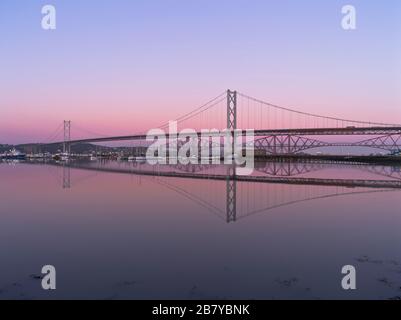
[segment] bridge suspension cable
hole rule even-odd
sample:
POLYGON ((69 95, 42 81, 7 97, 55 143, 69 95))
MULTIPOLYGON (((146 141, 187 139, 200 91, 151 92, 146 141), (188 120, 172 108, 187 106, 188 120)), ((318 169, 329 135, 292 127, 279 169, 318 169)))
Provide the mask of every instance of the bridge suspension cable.
MULTIPOLYGON (((254 129, 259 136, 267 132, 277 130, 286 134, 291 130, 290 135, 306 135, 310 134, 317 135, 321 134, 324 135, 328 134, 339 135, 343 134, 350 135, 368 134, 373 135, 389 135, 400 134, 401 125, 345 119, 344 118, 327 116, 300 111, 292 108, 284 107, 267 102, 236 91, 227 91, 220 94, 199 107, 175 119, 179 126, 178 130, 189 128, 198 132, 202 129, 226 129, 229 120, 229 98, 231 93, 235 99, 235 115, 236 127, 242 130, 249 129, 254 129)), ((111 136, 88 130, 74 124, 75 128, 92 136, 93 137, 78 139, 71 139, 75 142, 99 142, 122 141, 134 140, 143 141, 146 134, 144 131, 135 133, 130 135, 111 136)), ((50 136, 49 140, 58 136, 60 130, 62 130, 62 125, 60 125, 55 132, 50 136)), ((165 122, 159 126, 154 128, 164 129, 168 128, 170 122, 165 122)), ((59 143, 64 142, 60 138, 59 143)))
POLYGON ((108 136, 103 133, 101 133, 89 130, 82 127, 76 124, 76 122, 74 122, 74 129, 78 129, 80 131, 94 136, 95 137, 103 137, 108 136))
MULTIPOLYGON (((211 109, 220 103, 226 100, 226 91, 213 98, 201 106, 179 117, 174 120, 178 123, 181 123, 197 116, 204 112, 205 112, 211 109)), ((166 122, 161 125, 156 128, 158 128, 163 129, 168 127, 170 122, 166 122)))
POLYGON ((60 137, 59 136, 62 132, 63 123, 60 123, 58 127, 46 138, 42 140, 41 144, 45 144, 47 143, 54 142, 56 138, 60 137))
MULTIPOLYGON (((253 97, 240 92, 238 92, 238 95, 243 98, 248 100, 247 113, 248 118, 250 113, 249 106, 249 101, 253 101, 261 106, 263 106, 299 115, 316 119, 321 119, 329 121, 335 121, 338 128, 339 123, 348 125, 352 124, 356 125, 379 126, 396 127, 400 127, 401 125, 392 123, 393 124, 378 122, 366 121, 354 120, 346 119, 338 117, 326 116, 300 111, 292 108, 284 107, 267 102, 253 97)), ((275 114, 273 121, 278 121, 281 119, 277 119, 277 114, 275 114)), ((290 123, 295 119, 289 118, 290 123)), ((246 106, 241 109, 243 113, 246 106)), ((328 124, 328 122, 324 122, 324 124, 328 124)), ((259 112, 262 113, 262 111, 259 112)))

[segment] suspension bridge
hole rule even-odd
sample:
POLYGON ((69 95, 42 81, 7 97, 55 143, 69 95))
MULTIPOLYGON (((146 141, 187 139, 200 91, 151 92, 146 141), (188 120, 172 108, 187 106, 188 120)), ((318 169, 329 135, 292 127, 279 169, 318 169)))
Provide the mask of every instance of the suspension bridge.
MULTIPOLYGON (((245 135, 248 130, 253 130, 255 139, 244 144, 244 148, 252 148, 267 155, 294 155, 314 149, 333 147, 341 148, 345 147, 377 149, 390 155, 399 155, 401 151, 401 124, 382 123, 378 122, 346 119, 332 116, 319 115, 276 105, 267 102, 236 91, 227 90, 201 106, 175 119, 177 125, 176 132, 167 132, 166 137, 169 141, 178 139, 177 134, 180 130, 192 129, 200 144, 205 144, 205 139, 202 135, 202 130, 211 130, 206 144, 212 145, 213 136, 223 136, 227 131, 241 135, 245 135), (342 141, 334 141, 332 136, 348 137, 346 142, 342 141), (349 142, 351 136, 358 139, 349 142)), ((92 136, 72 137, 72 121, 64 121, 63 125, 56 130, 49 140, 38 144, 43 147, 50 145, 63 145, 64 153, 70 153, 72 145, 83 143, 104 143, 118 141, 125 141, 142 142, 153 135, 145 132, 141 132, 127 135, 109 136, 102 136, 80 128, 82 132, 86 132, 92 136), (56 140, 60 133, 63 135, 62 139, 56 140)), ((168 130, 170 122, 154 127, 163 130, 168 130)))
MULTIPOLYGON (((163 185, 200 204, 215 214, 224 214, 224 220, 232 222, 244 217, 270 209, 306 201, 342 195, 397 190, 401 190, 401 181, 398 168, 388 171, 390 167, 364 166, 365 170, 373 174, 378 174, 387 179, 348 179, 305 177, 299 175, 319 170, 322 164, 317 162, 297 163, 280 162, 267 162, 255 166, 254 174, 247 176, 237 175, 236 166, 221 166, 217 167, 212 164, 194 165, 183 165, 179 164, 155 165, 135 163, 126 163, 130 168, 97 165, 75 162, 61 164, 63 168, 63 187, 67 189, 71 187, 70 169, 79 169, 88 171, 132 174, 137 176, 154 178, 163 185), (189 193, 187 189, 172 185, 172 181, 177 179, 184 181, 197 180, 200 190, 189 193), (218 206, 201 196, 205 192, 212 191, 210 186, 203 185, 212 181, 224 191, 214 191, 206 198, 218 196, 218 206), (275 185, 281 188, 301 188, 299 191, 276 193, 275 185), (257 192, 263 195, 262 200, 249 199, 257 192), (244 200, 249 208, 244 211, 244 200), (240 195, 247 192, 246 200, 240 195)), ((199 144, 205 144, 203 130, 208 129, 213 133, 206 139, 206 145, 213 146, 213 134, 220 137, 228 131, 233 138, 235 133, 244 136, 248 129, 254 131, 254 140, 244 143, 243 148, 253 148, 277 159, 290 155, 296 156, 309 150, 331 147, 369 148, 387 152, 389 156, 395 157, 401 153, 401 125, 396 124, 346 119, 309 113, 272 104, 235 91, 228 90, 212 99, 205 104, 176 119, 176 132, 165 134, 168 139, 178 141, 177 133, 181 130, 192 129, 192 134, 199 144), (347 141, 332 141, 342 136, 347 137, 347 141)), ((48 140, 39 144, 40 146, 63 145, 63 152, 71 155, 71 145, 86 143, 98 144, 119 141, 132 141, 141 145, 150 136, 145 131, 127 135, 109 136, 96 134, 85 129, 74 126, 86 134, 78 136, 71 131, 72 126, 70 121, 65 121, 48 140)), ((170 121, 154 127, 166 131, 170 128, 170 121)))

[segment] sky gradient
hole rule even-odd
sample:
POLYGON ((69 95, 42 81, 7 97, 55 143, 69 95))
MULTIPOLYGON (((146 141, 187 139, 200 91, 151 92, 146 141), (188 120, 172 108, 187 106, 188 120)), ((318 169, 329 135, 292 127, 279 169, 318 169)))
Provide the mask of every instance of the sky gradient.
POLYGON ((256 1, 196 0, 103 1, 51 0, 43 1, 1 0, 0 5, 0 143, 18 143, 43 141, 65 118, 88 130, 109 135, 130 133, 148 129, 186 113, 228 88, 232 88, 279 105, 292 107, 309 112, 354 119, 396 123, 401 123, 401 2, 397 0, 375 1, 329 1, 307 0, 256 1), (46 4, 53 4, 57 10, 57 31, 46 31, 41 28, 41 7, 46 4), (357 8, 357 31, 344 31, 341 27, 341 6, 351 4, 357 8))

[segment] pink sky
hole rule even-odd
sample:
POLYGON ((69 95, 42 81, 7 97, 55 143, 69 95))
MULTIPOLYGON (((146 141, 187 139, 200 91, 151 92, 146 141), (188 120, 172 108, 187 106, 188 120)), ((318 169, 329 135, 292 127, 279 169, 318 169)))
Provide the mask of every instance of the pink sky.
POLYGON ((341 1, 320 4, 310 1, 299 3, 255 1, 252 6, 244 2, 238 2, 227 12, 225 2, 206 1, 200 6, 179 1, 170 6, 158 1, 140 4, 119 0, 118 20, 109 19, 116 9, 112 2, 107 2, 101 7, 79 4, 79 11, 73 2, 55 2, 59 17, 57 30, 48 32, 40 28, 40 1, 21 4, 6 0, 1 6, 10 10, 0 10, 0 35, 7 45, 2 50, 0 82, 0 143, 16 143, 41 141, 51 134, 64 120, 72 120, 73 126, 108 135, 127 134, 148 129, 186 113, 229 88, 237 90, 272 103, 318 114, 370 121, 401 123, 401 82, 400 1, 391 1, 385 6, 359 1, 355 2, 360 17, 357 30, 348 32, 341 29, 341 1), (387 17, 377 23, 377 14, 387 17), (198 12, 194 15, 194 5, 198 12))

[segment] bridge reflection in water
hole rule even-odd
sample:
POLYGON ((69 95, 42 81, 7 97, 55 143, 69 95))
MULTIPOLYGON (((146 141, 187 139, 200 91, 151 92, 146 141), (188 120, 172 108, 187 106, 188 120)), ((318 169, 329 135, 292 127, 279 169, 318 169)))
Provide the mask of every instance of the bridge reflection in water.
POLYGON ((334 163, 322 161, 308 162, 289 161, 275 162, 256 162, 253 175, 246 176, 237 175, 235 166, 213 165, 151 165, 139 162, 95 161, 79 161, 69 163, 48 163, 51 168, 57 167, 62 170, 62 187, 67 189, 99 173, 129 174, 143 177, 176 193, 202 207, 228 223, 277 208, 320 199, 371 193, 401 191, 401 168, 396 166, 334 163), (84 170, 93 173, 74 180, 71 170, 84 170), (347 178, 337 178, 341 171, 353 170, 346 174, 347 178))

